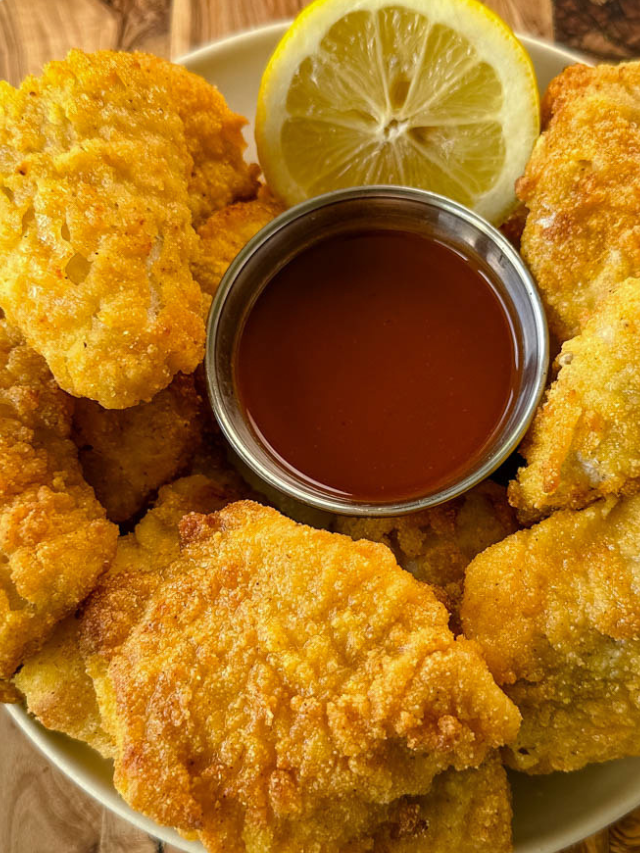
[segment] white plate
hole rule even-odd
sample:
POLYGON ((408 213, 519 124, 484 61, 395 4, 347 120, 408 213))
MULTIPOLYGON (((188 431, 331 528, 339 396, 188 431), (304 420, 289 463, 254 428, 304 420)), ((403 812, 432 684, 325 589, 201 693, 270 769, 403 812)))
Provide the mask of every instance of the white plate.
MULTIPOLYGON (((577 773, 535 777, 512 774, 514 798, 514 836, 516 853, 555 853, 615 821, 640 804, 640 759, 628 759, 589 767, 577 773)), ((175 832, 158 825, 130 809, 118 795, 112 785, 112 766, 91 749, 60 734, 48 731, 33 721, 20 706, 6 706, 13 719, 52 762, 103 805, 148 833, 185 851, 203 853, 202 845, 183 841, 175 832)), ((249 117, 254 116, 260 77, 269 57, 289 24, 282 22, 250 32, 242 33, 195 51, 182 60, 184 65, 217 85, 233 109, 249 117)), ((579 59, 575 54, 538 39, 521 37, 534 62, 541 91, 567 65, 579 59)), ((255 159, 252 124, 246 135, 250 142, 248 156, 255 159)))

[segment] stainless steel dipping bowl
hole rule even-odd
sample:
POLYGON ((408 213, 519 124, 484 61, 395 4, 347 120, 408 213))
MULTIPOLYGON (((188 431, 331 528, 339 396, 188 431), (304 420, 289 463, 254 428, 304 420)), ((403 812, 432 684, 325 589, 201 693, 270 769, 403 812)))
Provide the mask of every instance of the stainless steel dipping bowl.
POLYGON ((231 264, 216 293, 209 316, 206 356, 207 383, 212 407, 223 432, 236 454, 257 476, 278 491, 322 510, 343 514, 369 516, 396 515, 415 511, 450 500, 485 479, 515 450, 530 423, 545 386, 548 366, 548 335, 545 315, 535 286, 520 255, 500 232, 468 208, 441 196, 411 188, 395 186, 368 186, 329 193, 299 204, 276 218, 251 239, 231 264), (480 257, 493 271, 497 289, 511 320, 515 335, 520 384, 511 412, 491 438, 484 453, 471 470, 437 491, 399 502, 368 502, 338 496, 296 475, 263 444, 246 419, 238 396, 234 373, 235 356, 244 323, 261 292, 278 271, 304 250, 328 237, 373 229, 401 230, 444 241, 468 256, 480 257))

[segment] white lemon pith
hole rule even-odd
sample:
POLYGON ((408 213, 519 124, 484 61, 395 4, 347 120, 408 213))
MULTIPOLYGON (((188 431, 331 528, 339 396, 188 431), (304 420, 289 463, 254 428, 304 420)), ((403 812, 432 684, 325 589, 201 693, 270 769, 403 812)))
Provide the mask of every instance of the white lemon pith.
POLYGON ((539 130, 538 90, 529 56, 503 21, 476 0, 404 0, 394 5, 385 0, 317 0, 298 17, 277 48, 262 78, 256 122, 258 153, 265 177, 274 192, 290 205, 333 189, 364 184, 402 184, 430 190, 462 202, 497 223, 514 207, 514 181, 522 173, 539 130))

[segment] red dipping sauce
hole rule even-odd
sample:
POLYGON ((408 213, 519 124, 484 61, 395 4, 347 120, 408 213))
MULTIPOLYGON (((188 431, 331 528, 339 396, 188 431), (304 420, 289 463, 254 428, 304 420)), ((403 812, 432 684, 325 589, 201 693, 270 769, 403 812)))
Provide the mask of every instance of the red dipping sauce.
POLYGON ((476 464, 513 405, 519 377, 516 341, 509 315, 494 284, 493 275, 480 259, 465 256, 447 244, 406 232, 389 230, 333 236, 302 252, 274 276, 258 298, 241 333, 236 353, 235 380, 245 416, 263 444, 289 469, 327 492, 361 501, 394 502, 426 495, 456 481, 476 464))

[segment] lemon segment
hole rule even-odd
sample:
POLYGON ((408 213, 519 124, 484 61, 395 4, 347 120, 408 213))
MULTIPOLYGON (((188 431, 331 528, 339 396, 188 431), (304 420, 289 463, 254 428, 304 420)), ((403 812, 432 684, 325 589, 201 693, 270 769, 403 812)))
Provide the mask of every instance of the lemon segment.
POLYGON ((522 173, 539 131, 539 98, 530 57, 504 22, 477 0, 325 0, 316 0, 299 15, 277 48, 262 78, 256 121, 256 140, 262 169, 272 190, 289 205, 334 189, 365 184, 403 184, 433 191, 461 202, 497 223, 515 206, 514 182, 522 173))

